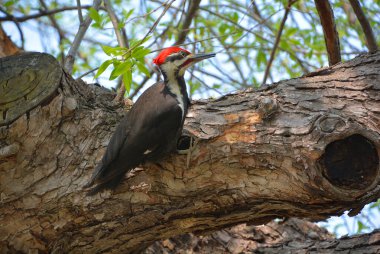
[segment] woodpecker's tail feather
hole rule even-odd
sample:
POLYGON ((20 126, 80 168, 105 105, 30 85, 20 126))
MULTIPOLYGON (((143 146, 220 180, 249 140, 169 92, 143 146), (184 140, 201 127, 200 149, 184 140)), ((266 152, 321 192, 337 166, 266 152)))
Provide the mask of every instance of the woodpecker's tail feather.
POLYGON ((88 188, 94 185, 96 181, 100 178, 101 173, 103 172, 102 167, 103 169, 103 164, 101 163, 99 163, 96 167, 92 175, 90 180, 84 187, 84 188, 88 188))
POLYGON ((103 182, 97 185, 93 188, 91 189, 87 192, 87 196, 92 196, 104 190, 109 189, 113 189, 117 187, 119 185, 123 178, 123 175, 120 176, 120 177, 112 179, 112 180, 105 182, 103 182))
POLYGON ((96 185, 94 188, 90 189, 88 195, 93 195, 105 189, 115 189, 120 183, 124 178, 125 173, 129 171, 133 168, 127 166, 122 168, 117 167, 113 165, 106 167, 105 168, 101 162, 95 169, 93 174, 89 182, 83 187, 88 188, 94 186, 92 185, 96 185), (109 170, 111 168, 114 170, 109 170))

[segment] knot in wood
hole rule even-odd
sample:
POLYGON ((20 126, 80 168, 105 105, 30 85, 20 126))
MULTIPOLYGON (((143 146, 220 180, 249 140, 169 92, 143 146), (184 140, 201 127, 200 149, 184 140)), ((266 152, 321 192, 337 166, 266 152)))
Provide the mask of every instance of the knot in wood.
POLYGON ((318 161, 323 171, 323 175, 328 179, 330 183, 337 187, 350 190, 362 190, 367 188, 373 184, 378 173, 379 163, 378 153, 374 144, 370 140, 359 134, 355 134, 346 138, 332 142, 326 146, 325 152, 318 161))
POLYGON ((316 125, 322 132, 327 133, 331 133, 336 130, 339 131, 343 130, 346 125, 346 123, 343 118, 337 115, 324 115, 326 116, 322 116, 316 123, 316 125))
POLYGON ((269 97, 265 97, 259 102, 258 111, 258 112, 263 120, 264 119, 268 118, 276 112, 278 108, 277 100, 269 97))
POLYGON ((9 157, 13 156, 17 154, 20 148, 18 144, 17 143, 13 143, 13 144, 2 146, 0 144, 0 160, 3 159, 7 159, 5 158, 9 157))
POLYGON ((63 116, 67 116, 73 113, 76 108, 77 108, 78 104, 76 99, 72 97, 69 97, 64 99, 62 110, 62 114, 63 116))

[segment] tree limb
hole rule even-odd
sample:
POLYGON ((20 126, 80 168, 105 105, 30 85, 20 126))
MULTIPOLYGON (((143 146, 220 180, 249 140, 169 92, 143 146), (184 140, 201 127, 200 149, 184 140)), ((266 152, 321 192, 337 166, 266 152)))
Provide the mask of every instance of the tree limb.
POLYGON ((265 225, 256 226, 250 225, 239 225, 231 228, 218 231, 206 236, 198 236, 191 234, 181 235, 161 241, 155 243, 142 253, 238 253, 259 253, 264 254, 287 253, 348 253, 376 253, 380 252, 380 231, 378 230, 371 233, 337 239, 324 229, 317 226, 316 224, 303 220, 293 218, 285 221, 272 221, 265 225))
MULTIPOLYGON (((0 21, 11 21, 24 22, 29 20, 51 15, 66 11, 71 10, 76 10, 79 8, 76 6, 67 6, 69 7, 64 7, 52 10, 43 10, 38 13, 24 16, 20 17, 16 17, 12 15, 8 15, 5 17, 0 17, 0 21)), ((88 9, 93 6, 90 5, 84 5, 80 7, 84 9, 88 9)))
POLYGON ((173 154, 155 163, 146 163, 129 174, 115 191, 105 191, 89 198, 83 188, 102 155, 116 124, 125 112, 110 101, 114 94, 100 87, 84 84, 63 73, 58 63, 49 63, 50 69, 46 71, 47 56, 36 53, 20 56, 0 59, 1 68, 12 70, 9 66, 19 66, 17 70, 0 77, 0 89, 5 89, 7 84, 16 84, 10 89, 0 91, 0 117, 4 115, 4 110, 17 101, 24 107, 19 117, 0 128, 0 233, 0 245, 20 251, 59 252, 63 253, 128 252, 141 249, 157 240, 188 232, 204 233, 242 223, 261 224, 279 217, 297 217, 321 220, 350 210, 350 215, 356 215, 363 206, 380 197, 380 175, 379 162, 380 142, 380 73, 380 51, 311 73, 307 76, 233 94, 214 100, 194 101, 186 119, 183 140, 190 136, 197 140, 187 169, 187 156, 173 154), (28 93, 30 87, 43 89, 46 83, 56 85, 53 93, 45 94, 37 107, 28 93), (36 82, 54 74, 62 76, 48 82, 36 82), (18 100, 7 101, 10 90, 14 92, 18 100))

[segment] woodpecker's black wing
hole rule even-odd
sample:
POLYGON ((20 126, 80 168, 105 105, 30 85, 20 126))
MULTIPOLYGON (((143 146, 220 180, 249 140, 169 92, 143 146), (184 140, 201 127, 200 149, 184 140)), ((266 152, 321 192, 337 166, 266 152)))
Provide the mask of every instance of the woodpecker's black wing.
POLYGON ((115 130, 100 164, 96 167, 91 180, 87 187, 96 183, 99 185, 91 192, 95 193, 105 188, 113 188, 122 180, 125 173, 147 160, 155 160, 161 157, 175 148, 177 140, 182 130, 184 114, 178 104, 177 100, 169 91, 162 81, 150 87, 141 95, 128 113, 122 120, 115 130))

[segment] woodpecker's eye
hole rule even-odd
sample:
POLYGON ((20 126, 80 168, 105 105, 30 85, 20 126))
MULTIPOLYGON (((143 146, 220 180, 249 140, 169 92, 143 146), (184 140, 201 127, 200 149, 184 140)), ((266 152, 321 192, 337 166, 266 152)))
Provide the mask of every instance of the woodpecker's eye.
POLYGON ((185 57, 189 54, 188 53, 184 51, 180 51, 180 55, 184 57, 185 57))

